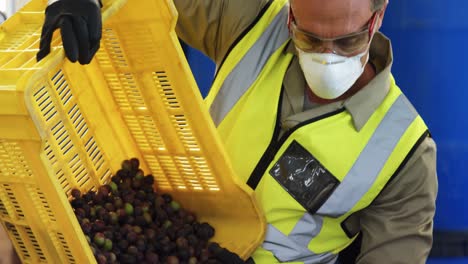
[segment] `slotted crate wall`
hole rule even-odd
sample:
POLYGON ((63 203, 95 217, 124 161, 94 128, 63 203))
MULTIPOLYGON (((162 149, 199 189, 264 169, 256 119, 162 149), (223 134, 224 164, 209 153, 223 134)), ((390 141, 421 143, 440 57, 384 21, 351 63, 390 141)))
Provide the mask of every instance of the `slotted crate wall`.
POLYGON ((248 256, 263 239, 265 220, 254 199, 252 191, 235 177, 201 98, 174 31, 176 12, 172 2, 167 0, 115 1, 104 1, 103 15, 104 23, 101 47, 92 63, 86 67, 65 60, 58 35, 54 36, 52 54, 37 64, 35 60, 46 0, 33 0, 3 25, 0 31, 0 218, 23 263, 95 263, 94 258, 69 204, 70 190, 75 187, 87 192, 109 181, 111 174, 119 169, 122 160, 134 156, 141 159, 143 171, 154 174, 156 189, 173 194, 186 207, 196 212, 202 221, 209 221, 217 230, 215 240, 244 257, 248 256))
MULTIPOLYGON (((22 262, 27 263, 93 263, 92 254, 84 242, 77 223, 68 219, 73 213, 68 204, 67 197, 72 186, 90 189, 104 182, 104 177, 111 175, 108 167, 101 181, 90 184, 82 163, 76 155, 69 162, 70 167, 57 165, 58 155, 77 154, 69 134, 71 130, 64 128, 64 116, 60 113, 68 110, 56 101, 63 100, 63 106, 76 104, 63 82, 60 78, 60 69, 54 78, 50 78, 50 84, 27 90, 20 84, 22 76, 29 75, 42 67, 36 63, 35 55, 37 51, 44 10, 47 1, 32 1, 0 27, 0 180, 0 219, 22 262), (25 99, 31 99, 30 104, 41 117, 44 123, 43 127, 39 128, 33 121, 25 99), (49 124, 51 129, 42 131, 50 135, 50 138, 40 137, 38 129, 47 129, 49 124), (41 160, 41 156, 47 157, 41 160), (27 92, 32 93, 26 96, 27 92)), ((69 110, 70 118, 81 132, 83 121, 75 107, 69 110)), ((53 46, 58 46, 61 40, 54 37, 53 46)), ((90 149, 93 149, 93 141, 89 140, 90 149)))
MULTIPOLYGON (((248 255, 261 241, 264 231, 264 220, 255 203, 250 189, 235 177, 226 158, 208 113, 203 106, 203 102, 174 31, 175 24, 174 7, 169 1, 140 1, 138 5, 127 5, 124 12, 119 12, 108 20, 104 30, 100 49, 96 56, 96 60, 86 68, 86 73, 76 78, 82 80, 89 76, 90 87, 108 87, 105 91, 100 90, 90 97, 100 101, 99 105, 107 108, 104 112, 109 113, 118 109, 119 115, 108 115, 109 121, 116 126, 122 122, 147 167, 155 177, 158 188, 171 193, 185 205, 194 210, 204 219, 219 227, 216 238, 226 246, 244 256, 248 255), (237 209, 247 214, 239 218, 237 209), (241 231, 243 239, 232 239, 239 236, 241 231), (142 12, 142 10, 153 10, 150 12, 142 12)), ((124 133, 123 129, 115 133, 124 133)), ((111 146, 103 146, 106 150, 111 146)), ((91 118, 91 123, 97 119, 91 118)))

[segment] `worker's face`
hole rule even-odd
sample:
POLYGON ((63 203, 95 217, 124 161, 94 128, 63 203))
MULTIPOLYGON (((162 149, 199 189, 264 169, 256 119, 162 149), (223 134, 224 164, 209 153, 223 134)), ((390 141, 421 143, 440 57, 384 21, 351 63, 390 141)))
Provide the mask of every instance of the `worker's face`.
MULTIPOLYGON (((348 35, 362 30, 369 22, 373 15, 371 8, 371 0, 291 0, 290 2, 296 26, 302 31, 310 33, 318 37, 328 39, 348 35)), ((383 17, 383 12, 380 12, 375 21, 375 32, 381 27, 381 21, 383 17)), ((323 52, 333 52, 333 44, 324 42, 325 46, 323 52)))
POLYGON ((352 87, 367 68, 367 64, 369 57, 369 47, 373 34, 380 26, 384 11, 372 12, 371 0, 290 0, 291 7, 289 24, 291 33, 291 37, 297 49, 299 62, 309 87, 315 95, 325 99, 335 99, 342 95, 352 87))

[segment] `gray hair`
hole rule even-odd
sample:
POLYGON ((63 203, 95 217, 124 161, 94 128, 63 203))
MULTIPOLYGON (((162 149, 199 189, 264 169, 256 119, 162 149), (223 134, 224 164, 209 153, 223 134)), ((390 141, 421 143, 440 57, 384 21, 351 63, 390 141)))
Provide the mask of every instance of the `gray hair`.
POLYGON ((378 10, 382 9, 387 1, 388 0, 371 0, 371 11, 374 12, 378 10))

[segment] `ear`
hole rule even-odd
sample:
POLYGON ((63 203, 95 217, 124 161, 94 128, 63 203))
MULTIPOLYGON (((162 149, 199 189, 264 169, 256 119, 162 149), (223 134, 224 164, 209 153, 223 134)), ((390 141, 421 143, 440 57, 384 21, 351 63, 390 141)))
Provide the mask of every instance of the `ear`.
POLYGON ((379 22, 377 30, 379 30, 382 25, 385 14, 385 11, 387 11, 388 1, 389 0, 385 1, 385 4, 380 12, 379 18, 379 22))
POLYGON ((385 13, 386 10, 388 5, 388 1, 387 0, 383 8, 379 11, 377 12, 379 12, 377 20, 376 31, 377 31, 381 28, 383 21, 385 13))

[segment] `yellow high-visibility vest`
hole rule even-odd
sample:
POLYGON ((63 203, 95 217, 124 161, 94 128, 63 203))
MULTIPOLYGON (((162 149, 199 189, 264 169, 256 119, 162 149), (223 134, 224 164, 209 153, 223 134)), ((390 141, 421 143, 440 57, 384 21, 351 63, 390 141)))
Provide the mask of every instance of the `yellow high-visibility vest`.
POLYGON ((390 88, 387 96, 360 131, 354 128, 351 115, 344 109, 338 110, 302 123, 278 138, 279 120, 283 79, 294 55, 283 52, 290 40, 287 26, 288 0, 273 0, 261 15, 260 19, 233 48, 220 68, 206 101, 208 107, 237 175, 254 189, 258 200, 265 213, 268 224, 268 228, 264 243, 252 256, 256 263, 266 264, 279 263, 335 263, 338 253, 352 242, 358 234, 350 234, 341 225, 350 215, 370 205, 408 156, 415 145, 428 135, 428 130, 424 122, 396 85, 392 75, 389 79, 390 88))

